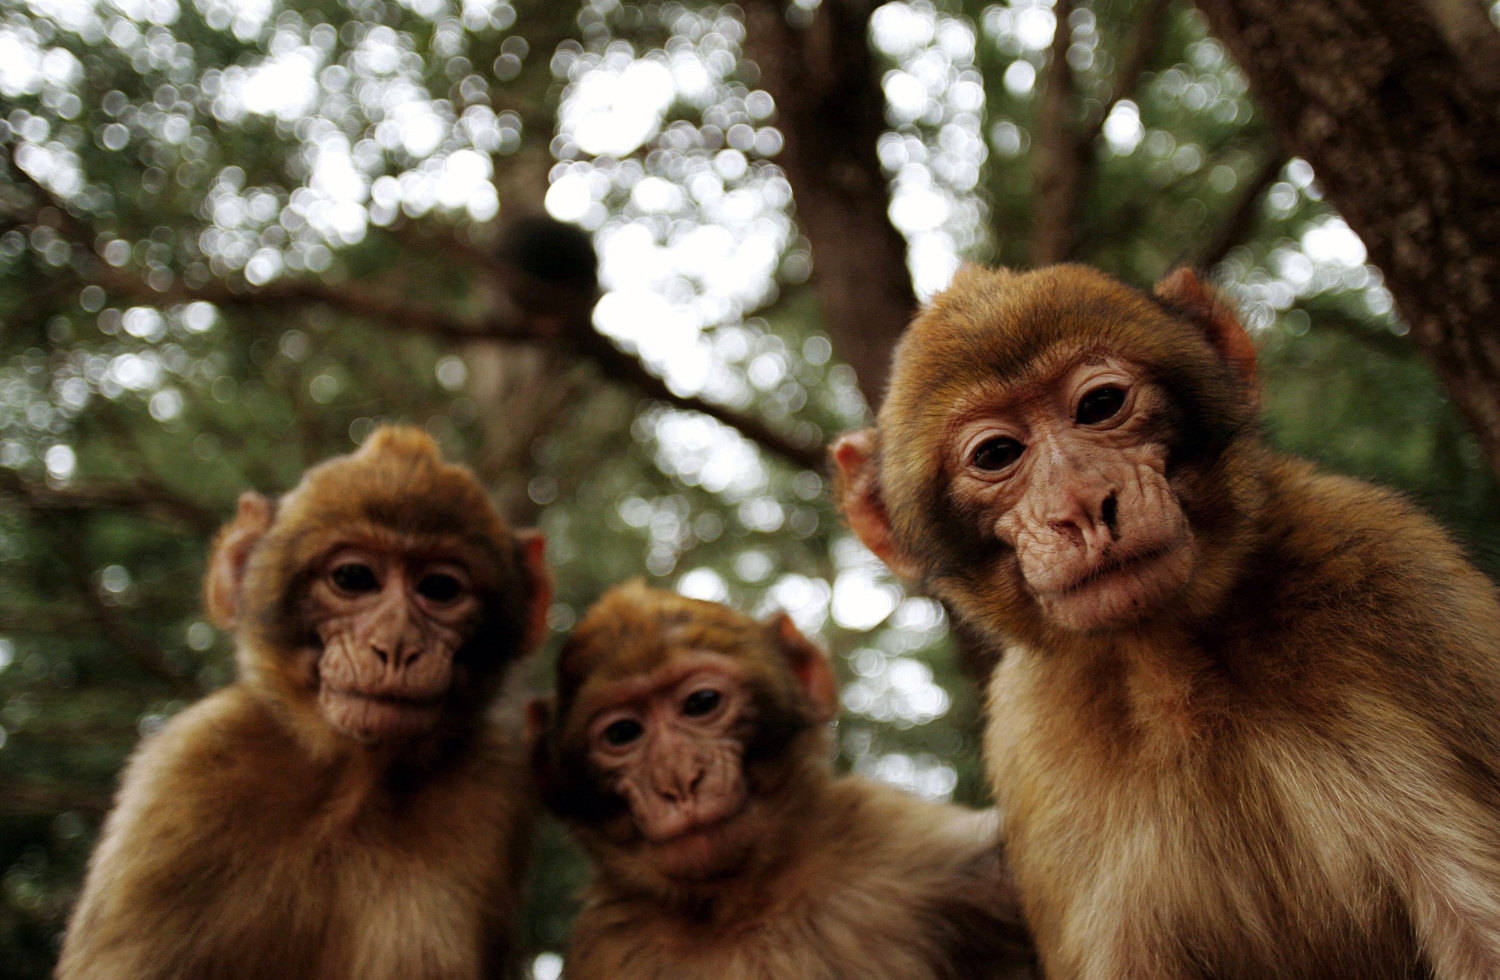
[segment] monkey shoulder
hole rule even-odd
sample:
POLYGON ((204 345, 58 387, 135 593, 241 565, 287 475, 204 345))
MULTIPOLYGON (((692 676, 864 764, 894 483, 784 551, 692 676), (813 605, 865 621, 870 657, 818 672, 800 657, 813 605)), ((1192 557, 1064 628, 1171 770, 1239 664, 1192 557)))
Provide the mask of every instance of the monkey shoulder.
POLYGON ((1263 522, 1264 553, 1252 561, 1252 571, 1235 603, 1239 622, 1223 632, 1238 639, 1239 653, 1257 663, 1257 651, 1282 651, 1282 666, 1305 665, 1323 672, 1322 681, 1337 691, 1347 684, 1363 691, 1397 694, 1395 686, 1416 691, 1448 688, 1460 700, 1500 713, 1500 598, 1494 584, 1472 564, 1442 526, 1399 494, 1349 477, 1327 473, 1306 462, 1282 458, 1269 471, 1270 492, 1263 522))
MULTIPOLYGON (((512 917, 534 801, 520 752, 505 730, 483 731, 459 764, 392 790, 389 773, 360 771, 356 760, 312 760, 275 711, 246 689, 234 684, 186 708, 140 744, 127 766, 116 802, 94 856, 76 918, 79 949, 119 949, 118 975, 192 975, 375 976, 420 975, 422 963, 462 964, 481 954, 454 938, 505 933, 502 923, 512 917), (158 948, 141 950, 137 937, 90 932, 96 921, 116 933, 125 922, 158 948), (403 922, 427 922, 423 941, 397 940, 403 922), (273 951, 302 950, 303 960, 276 960, 273 951), (153 957, 167 966, 147 968, 153 957)), ((477 963, 450 975, 478 974, 477 963)))
POLYGON ((570 980, 622 977, 700 978, 714 980, 785 977, 811 978, 886 977, 942 979, 975 976, 1033 977, 1017 898, 1001 867, 998 814, 923 800, 889 787, 851 776, 835 779, 801 826, 796 860, 739 905, 752 911, 728 924, 698 923, 651 899, 597 891, 578 917, 566 972, 570 980))
POLYGON ((839 881, 840 891, 886 893, 892 900, 915 911, 945 917, 968 905, 977 906, 1006 921, 1016 914, 1015 899, 1001 863, 1000 814, 995 808, 980 810, 920 798, 898 789, 856 776, 844 776, 833 784, 830 824, 834 830, 817 860, 827 863, 830 880, 839 881))
POLYGON ((1028 946, 1016 891, 1001 861, 1000 818, 994 809, 979 811, 922 798, 858 776, 845 776, 833 782, 823 821, 823 846, 811 849, 806 879, 822 884, 786 909, 789 923, 811 922, 821 935, 850 935, 849 964, 865 964, 841 976, 1030 976, 1028 946), (869 929, 872 922, 881 923, 879 931, 869 929))
MULTIPOLYGON (((1350 477, 1327 472, 1308 462, 1285 457, 1275 461, 1268 470, 1269 495, 1261 532, 1278 575, 1288 582, 1288 589, 1313 591, 1320 583, 1325 598, 1333 594, 1380 620, 1388 615, 1411 616, 1425 610, 1437 620, 1459 607, 1486 620, 1486 626, 1500 625, 1500 603, 1494 585, 1472 565, 1455 541, 1438 522, 1399 493, 1350 477)), ((1291 597, 1311 602, 1315 597, 1296 591, 1291 597)), ((1489 631, 1500 650, 1500 631, 1489 631)))

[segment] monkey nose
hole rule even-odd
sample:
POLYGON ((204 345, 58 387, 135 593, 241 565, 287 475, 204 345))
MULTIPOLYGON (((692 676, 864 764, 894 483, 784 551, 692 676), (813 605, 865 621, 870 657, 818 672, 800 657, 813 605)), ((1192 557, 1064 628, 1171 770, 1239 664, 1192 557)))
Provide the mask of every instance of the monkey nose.
POLYGON ((1117 494, 1111 491, 1101 504, 1100 509, 1101 519, 1109 531, 1112 537, 1118 537, 1118 505, 1117 494))
POLYGON ((669 778, 656 787, 658 794, 664 799, 675 804, 681 804, 690 800, 696 795, 702 784, 706 774, 702 767, 695 767, 690 770, 672 773, 669 778))

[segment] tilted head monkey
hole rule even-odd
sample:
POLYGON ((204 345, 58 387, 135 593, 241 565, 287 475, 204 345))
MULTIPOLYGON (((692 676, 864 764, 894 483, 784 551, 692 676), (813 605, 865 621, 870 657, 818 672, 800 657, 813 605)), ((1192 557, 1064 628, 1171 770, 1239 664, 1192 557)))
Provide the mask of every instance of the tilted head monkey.
POLYGON ((210 615, 235 634, 239 679, 173 718, 162 731, 143 742, 129 764, 67 933, 58 972, 63 977, 480 977, 501 968, 508 958, 533 794, 513 734, 487 716, 509 666, 538 642, 551 590, 537 534, 509 530, 466 468, 443 462, 433 441, 416 428, 381 428, 357 452, 316 466, 279 502, 248 492, 215 544, 205 589, 210 615))
POLYGON ((828 722, 836 712, 836 690, 828 659, 782 614, 763 624, 718 604, 689 599, 634 582, 607 592, 578 626, 558 661, 555 706, 533 705, 531 727, 537 736, 536 765, 545 798, 567 822, 593 859, 596 871, 566 964, 569 978, 930 977, 1028 974, 1029 953, 994 841, 996 816, 919 800, 857 778, 833 776, 828 722))
POLYGON ((845 436, 835 447, 842 506, 854 531, 898 573, 923 582, 1000 660, 990 683, 985 762, 1005 817, 1008 853, 1047 974, 1065 977, 1500 975, 1500 606, 1494 589, 1435 525, 1396 496, 1273 453, 1260 435, 1253 345, 1226 302, 1183 270, 1146 294, 1079 265, 1020 272, 968 268, 915 319, 899 345, 877 428, 845 436))
POLYGON ((475 720, 494 696, 506 673, 500 667, 531 647, 540 637, 545 609, 535 584, 545 583, 539 534, 509 530, 467 468, 442 461, 429 437, 418 429, 382 428, 357 453, 310 468, 296 488, 275 502, 250 491, 241 496, 236 519, 222 531, 205 585, 206 605, 217 624, 236 633, 238 666, 245 683, 306 716, 311 737, 344 736, 366 744, 403 743, 475 720))

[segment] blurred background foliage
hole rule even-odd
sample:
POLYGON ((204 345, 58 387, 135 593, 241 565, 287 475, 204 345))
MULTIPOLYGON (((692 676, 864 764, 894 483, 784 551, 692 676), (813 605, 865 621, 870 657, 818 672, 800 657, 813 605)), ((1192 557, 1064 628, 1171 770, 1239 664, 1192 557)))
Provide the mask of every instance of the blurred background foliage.
MULTIPOLYGON (((983 802, 974 741, 978 702, 935 603, 905 594, 843 529, 830 507, 819 447, 869 417, 864 394, 880 383, 846 364, 813 251, 785 168, 775 84, 746 53, 748 13, 761 6, 651 0, 19 0, 0 11, 0 952, 7 976, 46 976, 119 767, 135 741, 231 674, 226 640, 203 620, 198 591, 208 541, 242 489, 285 490, 309 462, 350 449, 381 420, 417 422, 476 469, 514 521, 544 529, 560 589, 551 616, 554 645, 603 587, 633 575, 760 614, 781 607, 836 654, 845 685, 840 764, 931 796, 983 802), (598 302, 576 242, 536 218, 545 213, 583 229, 598 252, 598 302)), ((1491 574, 1500 569, 1496 483, 1476 443, 1392 313, 1392 299, 1358 239, 1323 199, 1313 168, 1279 149, 1239 73, 1191 6, 1159 0, 900 0, 852 7, 867 30, 873 77, 847 80, 878 101, 880 199, 901 240, 914 298, 939 290, 962 259, 1026 264, 1068 254, 1145 285, 1179 262, 1198 264, 1235 297, 1262 346, 1270 435, 1282 447, 1404 489, 1439 515, 1491 574)), ((537 976, 554 974, 582 869, 562 835, 549 825, 538 853, 528 936, 537 976)), ((771 5, 792 29, 810 26, 832 0, 771 5)), ((520 679, 533 690, 547 684, 546 656, 520 679)))

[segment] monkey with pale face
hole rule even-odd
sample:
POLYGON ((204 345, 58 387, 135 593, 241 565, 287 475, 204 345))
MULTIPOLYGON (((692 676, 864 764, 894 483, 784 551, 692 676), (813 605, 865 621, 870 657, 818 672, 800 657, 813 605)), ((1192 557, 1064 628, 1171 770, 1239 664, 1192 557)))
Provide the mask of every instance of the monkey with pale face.
POLYGON ((206 586, 210 616, 235 634, 239 679, 179 714, 138 748, 128 765, 67 932, 57 973, 60 978, 457 978, 493 976, 509 967, 534 796, 518 734, 489 716, 509 666, 539 642, 550 593, 540 536, 507 528, 467 469, 443 462, 433 441, 418 429, 381 428, 356 453, 322 463, 278 501, 247 492, 214 546, 206 586))
POLYGON ((836 777, 831 770, 828 723, 836 711, 836 690, 828 659, 782 615, 762 624, 728 608, 631 583, 608 592, 581 622, 559 657, 555 703, 533 705, 529 726, 537 736, 536 767, 546 801, 562 816, 592 858, 595 872, 565 965, 569 980, 632 978, 727 980, 861 977, 946 978, 1030 976, 1030 951, 996 841, 997 815, 917 799, 856 777, 836 777))
POLYGON ((1255 348, 1226 303, 1184 270, 1144 294, 1084 266, 1057 266, 1024 273, 968 268, 914 320, 899 346, 877 428, 848 435, 835 447, 842 507, 853 529, 891 568, 935 593, 998 660, 989 688, 985 762, 1006 822, 1007 855, 1049 977, 1500 977, 1500 604, 1494 587, 1433 522, 1395 495, 1272 452, 1258 430, 1255 348))

